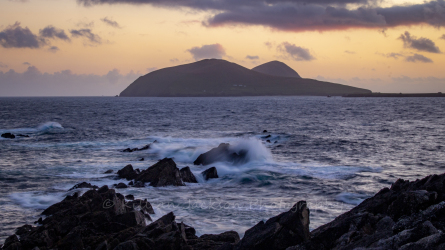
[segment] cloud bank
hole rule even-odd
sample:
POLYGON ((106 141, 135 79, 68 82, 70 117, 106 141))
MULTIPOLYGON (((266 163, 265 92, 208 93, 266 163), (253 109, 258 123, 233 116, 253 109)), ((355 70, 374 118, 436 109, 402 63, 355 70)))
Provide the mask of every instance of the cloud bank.
POLYGON ((197 10, 208 11, 212 14, 202 23, 209 27, 214 27, 228 25, 259 25, 268 27, 278 30, 297 32, 315 30, 319 31, 328 30, 341 30, 353 28, 376 28, 380 29, 391 27, 424 24, 436 27, 441 27, 445 25, 445 0, 432 1, 416 4, 389 7, 383 8, 378 5, 383 1, 371 0, 316 0, 312 1, 302 0, 222 0, 216 1, 200 0, 82 0, 76 0, 81 4, 85 6, 104 4, 149 4, 157 7, 174 8, 180 8, 184 7, 197 10), (354 4, 355 8, 348 8, 347 4, 354 4))
POLYGON ((12 70, 5 72, 0 71, 0 95, 3 96, 100 96, 104 95, 109 96, 113 96, 118 94, 123 90, 132 82, 142 74, 131 72, 125 75, 120 73, 116 68, 104 75, 88 74, 74 74, 69 70, 65 70, 51 74, 49 73, 41 73, 35 66, 29 66, 25 72, 19 73, 12 70))
POLYGON ((222 45, 221 45, 217 43, 216 44, 204 45, 200 47, 194 47, 188 50, 187 50, 193 57, 196 61, 203 59, 209 59, 213 58, 218 59, 222 59, 222 57, 226 55, 225 50, 222 45))

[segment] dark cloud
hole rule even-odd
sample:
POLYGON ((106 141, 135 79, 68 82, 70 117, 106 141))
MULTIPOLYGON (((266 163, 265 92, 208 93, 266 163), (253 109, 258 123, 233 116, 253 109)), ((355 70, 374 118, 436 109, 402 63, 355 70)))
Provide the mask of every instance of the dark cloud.
POLYGON ((309 50, 305 48, 294 45, 296 44, 291 44, 287 42, 284 42, 278 46, 277 50, 281 52, 286 56, 290 56, 293 60, 298 61, 307 61, 316 60, 314 59, 316 58, 311 55, 309 50))
POLYGON ((101 21, 102 21, 108 25, 113 27, 116 28, 120 28, 122 27, 118 24, 119 23, 107 17, 104 18, 102 18, 101 21))
POLYGON ((36 35, 31 32, 27 27, 23 28, 21 27, 19 22, 17 22, 13 25, 7 26, 4 30, 0 32, 0 45, 6 48, 39 48, 45 44, 45 41, 40 38, 36 35))
POLYGON ((445 0, 439 0, 415 4, 382 8, 377 6, 384 1, 372 0, 317 0, 313 1, 301 0, 223 0, 216 1, 200 0, 83 0, 77 1, 86 6, 101 4, 115 4, 119 3, 136 4, 149 4, 160 7, 173 8, 186 7, 199 10, 210 11, 214 14, 202 23, 210 27, 235 24, 248 25, 261 25, 280 30, 291 31, 324 30, 334 30, 354 28, 377 28, 381 30, 390 27, 421 24, 426 24, 438 27, 445 26, 445 0), (346 7, 346 4, 354 4, 355 8, 346 7))
POLYGON ((5 72, 0 71, 0 92, 2 96, 99 96, 104 95, 113 96, 120 93, 123 90, 132 82, 143 74, 131 72, 127 74, 122 74, 116 68, 104 75, 88 74, 76 74, 68 70, 52 73, 42 73, 35 66, 30 66, 25 72, 19 73, 12 70, 5 72))
POLYGON ((344 53, 351 54, 355 54, 357 53, 353 51, 345 50, 344 53))
POLYGON ((28 65, 28 66, 32 64, 28 62, 24 62, 23 65, 28 65))
POLYGON ((411 48, 415 49, 419 51, 424 51, 434 53, 441 53, 439 48, 437 47, 433 41, 427 38, 423 38, 423 37, 417 39, 415 36, 411 36, 409 32, 405 30, 405 33, 400 35, 399 39, 400 39, 404 42, 404 46, 407 48, 411 48))
POLYGON ((55 27, 50 25, 39 31, 40 36, 46 38, 50 38, 54 39, 57 38, 62 40, 69 41, 70 39, 66 34, 64 30, 56 28, 55 27))
POLYGON ((60 50, 59 49, 57 46, 50 46, 52 47, 48 48, 48 51, 55 53, 60 50))
POLYGON ((217 44, 204 45, 200 47, 194 47, 188 50, 187 51, 191 53, 193 57, 196 61, 203 59, 207 59, 211 58, 220 59, 224 56, 226 55, 225 50, 222 45, 221 45, 217 43, 217 44))
POLYGON ((8 65, 1 62, 0 63, 0 68, 8 68, 9 66, 8 65))
POLYGON ((413 54, 415 55, 405 57, 405 61, 410 62, 417 62, 430 63, 434 62, 431 59, 424 56, 420 54, 413 54))
POLYGON ((87 39, 92 43, 95 44, 101 44, 102 42, 102 40, 100 36, 96 34, 92 33, 91 29, 80 29, 78 30, 71 30, 70 32, 73 37, 83 37, 87 39))
POLYGON ((246 59, 253 60, 258 60, 259 58, 259 56, 252 56, 248 55, 247 54, 246 59))
POLYGON ((445 41, 445 34, 444 34, 438 39, 444 39, 445 41))

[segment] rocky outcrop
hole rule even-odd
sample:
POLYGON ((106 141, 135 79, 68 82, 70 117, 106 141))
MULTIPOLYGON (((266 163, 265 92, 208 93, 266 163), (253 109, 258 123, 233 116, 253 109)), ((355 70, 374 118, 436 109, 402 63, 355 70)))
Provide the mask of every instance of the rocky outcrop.
POLYGON ((230 145, 227 143, 222 143, 216 148, 214 148, 207 152, 202 154, 194 161, 194 165, 207 165, 211 164, 215 162, 229 162, 233 164, 241 164, 245 162, 246 160, 247 152, 246 150, 242 150, 238 152, 236 152, 230 149, 230 145))
POLYGON ((148 144, 140 148, 127 148, 121 151, 124 152, 130 152, 141 151, 150 149, 151 145, 152 144, 148 144))
POLYGON ((16 234, 12 235, 5 240, 4 244, 0 249, 17 250, 57 249, 61 250, 88 249, 106 250, 111 249, 117 250, 160 249, 188 249, 192 250, 217 249, 231 249, 240 239, 236 232, 231 231, 216 235, 205 235, 198 237, 194 228, 175 221, 175 215, 170 212, 147 226, 146 219, 150 218, 147 212, 152 206, 146 201, 137 200, 126 203, 122 195, 111 189, 103 187, 98 190, 90 190, 80 197, 76 192, 73 196, 68 196, 62 201, 51 206, 41 214, 47 217, 41 221, 41 226, 24 225, 16 230, 16 234))
POLYGON ((184 182, 193 183, 197 183, 197 181, 195 177, 188 166, 181 169, 180 168, 180 173, 182 181, 184 182))
POLYGON ((128 180, 134 180, 128 185, 132 185, 134 187, 144 187, 146 182, 151 186, 157 187, 162 186, 167 186, 171 185, 176 186, 184 186, 184 182, 197 183, 196 179, 188 166, 180 170, 177 167, 175 162, 170 158, 164 158, 157 163, 153 165, 140 173, 138 169, 134 170, 131 164, 126 166, 122 169, 117 172, 119 178, 124 178, 128 180))
POLYGON ((95 189, 99 188, 98 186, 94 185, 91 184, 86 182, 81 182, 83 183, 79 183, 75 185, 70 189, 69 188, 69 192, 71 190, 82 188, 86 188, 95 189))
POLYGON ((1 137, 9 139, 14 139, 15 137, 15 135, 10 133, 5 133, 1 134, 1 137))
POLYGON ((201 173, 203 176, 205 180, 207 180, 213 178, 218 178, 217 169, 214 167, 212 167, 206 170, 201 173))

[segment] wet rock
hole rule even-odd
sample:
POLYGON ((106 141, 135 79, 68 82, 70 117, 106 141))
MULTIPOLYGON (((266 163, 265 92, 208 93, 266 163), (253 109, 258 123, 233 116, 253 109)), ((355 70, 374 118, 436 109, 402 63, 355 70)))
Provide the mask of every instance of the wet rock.
POLYGON ((270 142, 272 141, 268 140, 265 142, 272 143, 270 142))
POLYGON ((99 194, 107 192, 109 189, 107 185, 106 185, 102 186, 102 187, 98 189, 98 192, 99 194))
POLYGON ((108 174, 113 173, 113 170, 108 170, 104 172, 104 174, 108 174))
POLYGON ((10 139, 14 139, 15 137, 15 135, 10 133, 3 133, 1 136, 1 137, 10 139))
POLYGON ((128 180, 132 180, 136 178, 138 176, 138 172, 135 170, 133 168, 131 164, 129 164, 117 172, 119 178, 124 178, 128 180))
POLYGON ((122 151, 123 152, 132 152, 146 150, 150 149, 151 144, 148 144, 140 148, 127 148, 122 151))
POLYGON ((235 151, 230 149, 230 145, 227 143, 222 143, 216 148, 214 148, 209 151, 205 153, 200 155, 194 162, 194 165, 207 165, 211 164, 215 162, 229 162, 233 164, 240 164, 246 162, 247 151, 245 150, 240 150, 239 152, 235 152, 235 151))
POLYGON ((240 250, 243 249, 284 249, 310 240, 309 225, 309 209, 308 209, 305 201, 299 201, 288 211, 270 219, 265 222, 261 221, 255 226, 247 230, 243 238, 234 248, 240 250))
POLYGON ((183 168, 180 171, 181 178, 183 182, 194 183, 198 183, 195 177, 188 166, 183 168))
POLYGON ((141 187, 139 188, 145 187, 145 184, 143 183, 144 182, 138 181, 134 183, 133 187, 141 187))
POLYGON ((21 137, 31 137, 29 135, 19 134, 16 136, 21 137))
POLYGON ((127 196, 126 194, 125 199, 130 200, 134 200, 134 196, 130 194, 128 195, 127 196))
POLYGON ((119 184, 115 185, 115 188, 119 188, 117 189, 124 188, 128 188, 128 186, 124 183, 118 183, 119 184))
POLYGON ((139 161, 144 161, 144 158, 140 158, 139 161))
POLYGON ((92 184, 85 182, 81 182, 83 183, 79 183, 75 185, 70 189, 69 188, 69 192, 71 190, 82 188, 85 188, 96 189, 99 187, 95 185, 92 185, 92 184))
POLYGON ((179 170, 176 166, 176 163, 170 158, 164 158, 157 163, 153 165, 139 174, 135 180, 137 182, 147 183, 147 182, 151 183, 149 185, 154 187, 174 185, 172 186, 183 186, 183 184, 179 170))
POLYGON ((268 131, 267 130, 263 130, 263 133, 267 133, 268 131))
POLYGON ((213 178, 219 178, 217 173, 217 169, 214 167, 212 167, 206 170, 201 173, 203 176, 205 180, 207 180, 213 178))

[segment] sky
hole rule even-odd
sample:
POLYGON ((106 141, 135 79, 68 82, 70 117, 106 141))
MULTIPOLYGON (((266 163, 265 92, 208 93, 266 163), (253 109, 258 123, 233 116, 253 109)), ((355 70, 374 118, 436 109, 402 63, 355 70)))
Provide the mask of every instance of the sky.
POLYGON ((157 69, 193 62, 206 58, 221 58, 249 68, 274 60, 282 61, 294 69, 303 77, 366 88, 376 92, 445 92, 445 28, 445 1, 393 0, 315 0, 311 1, 295 0, 0 0, 0 96, 84 96, 117 95, 137 78, 157 69))

